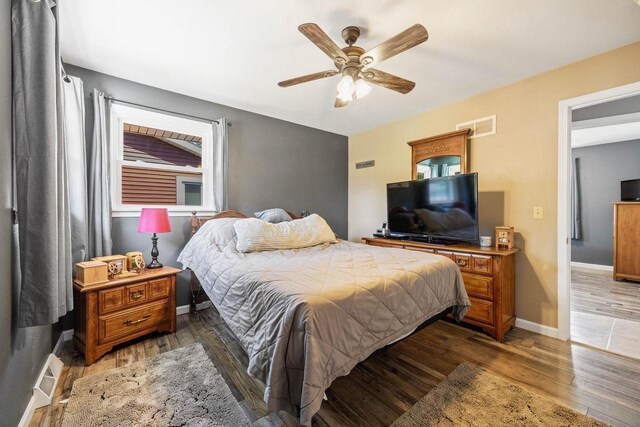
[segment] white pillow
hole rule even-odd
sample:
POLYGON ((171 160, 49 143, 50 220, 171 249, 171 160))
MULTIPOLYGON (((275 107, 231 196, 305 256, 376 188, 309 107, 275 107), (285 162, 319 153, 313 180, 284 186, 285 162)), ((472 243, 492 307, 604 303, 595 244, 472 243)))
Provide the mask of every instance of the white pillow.
POLYGON ((213 219, 206 222, 201 226, 193 237, 196 238, 206 240, 221 248, 227 246, 235 237, 234 223, 240 219, 238 218, 221 218, 219 219, 213 219))
POLYGON ((240 220, 234 223, 237 238, 236 249, 240 252, 247 252, 301 248, 319 245, 325 243, 336 243, 336 238, 330 227, 323 218, 315 213, 302 219, 273 224, 254 218, 240 220))

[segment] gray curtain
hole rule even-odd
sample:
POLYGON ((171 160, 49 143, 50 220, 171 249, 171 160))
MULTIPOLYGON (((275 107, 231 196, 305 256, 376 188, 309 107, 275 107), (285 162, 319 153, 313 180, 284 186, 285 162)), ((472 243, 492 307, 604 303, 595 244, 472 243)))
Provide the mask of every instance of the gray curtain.
POLYGON ((111 225, 111 212, 109 182, 108 123, 107 104, 103 93, 94 88, 93 93, 94 127, 92 140, 89 146, 88 187, 89 207, 89 253, 91 257, 112 255, 111 225))
POLYGON ((17 240, 20 283, 18 326, 23 327, 56 323, 60 317, 73 308, 72 287, 71 227, 69 207, 67 165, 62 119, 64 112, 55 2, 51 1, 12 0, 12 28, 14 157, 15 195, 18 226, 17 240))
POLYGON ((213 178, 214 204, 214 211, 222 211, 227 209, 227 180, 228 172, 227 168, 228 144, 228 127, 226 118, 222 118, 212 124, 214 137, 215 138, 213 152, 214 157, 213 168, 215 174, 213 178))
POLYGON ((572 240, 582 240, 581 204, 580 172, 580 165, 579 158, 575 158, 574 161, 572 178, 571 199, 571 212, 572 216, 571 237, 572 240))
POLYGON ((71 238, 73 263, 88 260, 88 212, 87 189, 86 145, 85 136, 85 111, 83 89, 83 83, 80 78, 64 75, 62 82, 64 101, 64 130, 68 169, 69 199, 71 226, 71 238))

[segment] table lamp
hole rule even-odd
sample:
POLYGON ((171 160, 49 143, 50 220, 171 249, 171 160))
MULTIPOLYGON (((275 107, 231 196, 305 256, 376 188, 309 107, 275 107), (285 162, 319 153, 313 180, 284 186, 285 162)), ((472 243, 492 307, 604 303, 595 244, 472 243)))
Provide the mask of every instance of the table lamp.
POLYGON ((153 233, 152 239, 152 251, 151 249, 152 262, 145 267, 148 269, 160 268, 164 266, 157 260, 159 253, 157 246, 158 237, 155 235, 158 233, 170 232, 171 228, 169 220, 168 212, 166 208, 142 208, 137 231, 140 233, 153 233))

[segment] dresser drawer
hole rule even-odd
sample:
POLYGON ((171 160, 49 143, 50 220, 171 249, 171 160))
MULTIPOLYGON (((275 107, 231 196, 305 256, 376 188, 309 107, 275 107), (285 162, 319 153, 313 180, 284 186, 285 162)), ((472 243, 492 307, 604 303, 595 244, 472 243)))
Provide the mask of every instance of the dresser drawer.
POLYGON ((122 285, 121 287, 111 288, 113 289, 102 290, 98 292, 98 301, 99 313, 102 314, 111 312, 123 309, 126 305, 125 294, 125 289, 122 285))
POLYGON ((489 301, 484 300, 472 297, 469 298, 471 302, 471 306, 465 317, 466 318, 487 324, 492 325, 494 324, 493 315, 493 303, 489 301))
POLYGON ((439 255, 444 256, 453 260, 455 260, 455 256, 453 252, 448 251, 436 250, 435 253, 439 255))
POLYGON ((453 255, 453 259, 460 270, 464 272, 468 272, 472 271, 472 259, 471 255, 466 254, 454 253, 453 255))
POLYGON ((492 300, 493 298, 493 279, 490 277, 486 277, 473 274, 468 274, 466 273, 462 275, 466 291, 471 296, 477 297, 485 299, 492 300))
POLYGON ((389 243, 381 242, 374 242, 376 243, 371 245, 374 246, 390 248, 394 248, 400 249, 404 248, 400 245, 393 244, 389 243))
POLYGON ((138 284, 126 286, 125 292, 127 300, 127 305, 130 306, 138 305, 144 303, 148 301, 148 297, 147 286, 148 282, 144 282, 138 284))
POLYGON ((170 285, 171 281, 167 278, 158 279, 149 281, 148 287, 148 291, 149 299, 152 300, 168 297, 170 290, 170 285))
POLYGON ((435 253, 435 250, 433 249, 416 247, 408 246, 404 246, 404 249, 415 251, 431 253, 435 253))
POLYGON ((151 327, 163 322, 168 319, 167 315, 168 303, 163 301, 146 305, 141 307, 102 317, 99 318, 99 342, 104 343, 124 336, 133 334, 137 332, 151 327))
POLYGON ((492 274, 492 270, 493 260, 491 256, 475 255, 475 253, 472 257, 472 270, 477 273, 486 274, 492 274))

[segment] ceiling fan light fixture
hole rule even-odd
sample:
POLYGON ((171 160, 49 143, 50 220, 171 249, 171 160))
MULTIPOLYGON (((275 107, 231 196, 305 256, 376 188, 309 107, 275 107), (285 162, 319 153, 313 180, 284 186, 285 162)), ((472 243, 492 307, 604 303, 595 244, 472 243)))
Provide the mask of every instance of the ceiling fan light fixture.
POLYGON ((346 74, 341 79, 337 86, 338 97, 343 100, 352 100, 355 87, 354 81, 351 75, 346 74))
POLYGON ((347 93, 341 94, 343 93, 338 92, 337 97, 339 99, 342 101, 348 102, 353 101, 354 97, 353 96, 353 92, 347 93))
POLYGON ((370 93, 372 89, 370 85, 363 79, 358 79, 355 83, 355 98, 358 99, 364 98, 366 96, 370 93))

